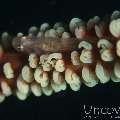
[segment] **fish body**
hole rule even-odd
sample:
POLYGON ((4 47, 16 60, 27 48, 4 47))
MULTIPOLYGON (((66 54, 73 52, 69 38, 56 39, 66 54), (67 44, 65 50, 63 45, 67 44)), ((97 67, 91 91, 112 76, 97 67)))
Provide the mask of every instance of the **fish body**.
POLYGON ((69 38, 65 39, 61 38, 54 38, 46 37, 42 37, 36 38, 38 37, 31 37, 25 36, 23 37, 17 37, 13 39, 12 44, 14 48, 18 51, 30 53, 31 52, 35 52, 39 54, 42 52, 46 53, 47 52, 64 52, 71 51, 77 49, 79 41, 77 38, 69 38))

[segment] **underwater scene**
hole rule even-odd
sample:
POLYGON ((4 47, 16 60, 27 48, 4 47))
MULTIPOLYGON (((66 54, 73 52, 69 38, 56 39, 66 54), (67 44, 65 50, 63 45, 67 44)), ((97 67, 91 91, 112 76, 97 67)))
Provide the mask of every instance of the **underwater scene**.
POLYGON ((96 119, 104 120, 106 119, 115 120, 120 118, 120 111, 119 113, 120 105, 120 91, 119 93, 120 85, 120 14, 119 1, 115 2, 99 1, 72 1, 42 0, 38 2, 32 1, 14 1, 16 2, 6 1, 1 2, 0 13, 1 17, 0 22, 0 120, 20 119, 28 119, 33 120, 48 119, 52 120, 54 118, 64 120, 78 119, 83 120, 91 119, 92 120, 96 119))

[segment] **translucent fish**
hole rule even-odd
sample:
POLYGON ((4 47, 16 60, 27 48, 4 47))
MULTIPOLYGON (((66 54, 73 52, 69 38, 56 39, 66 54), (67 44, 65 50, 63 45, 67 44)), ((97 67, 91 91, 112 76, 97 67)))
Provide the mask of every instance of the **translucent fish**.
POLYGON ((74 50, 78 48, 78 46, 79 40, 76 38, 69 38, 65 39, 61 38, 53 38, 39 37, 41 38, 33 37, 29 37, 23 36, 25 37, 17 37, 13 39, 12 44, 14 48, 18 51, 25 52, 29 53, 34 52, 38 54, 42 53, 43 52, 65 52, 74 50))

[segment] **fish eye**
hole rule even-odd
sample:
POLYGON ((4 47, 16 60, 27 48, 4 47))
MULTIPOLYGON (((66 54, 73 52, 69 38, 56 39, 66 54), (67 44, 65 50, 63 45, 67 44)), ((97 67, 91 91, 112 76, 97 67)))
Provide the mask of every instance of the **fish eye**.
POLYGON ((22 48, 21 39, 20 37, 17 37, 12 40, 12 45, 15 50, 20 51, 21 51, 22 48))

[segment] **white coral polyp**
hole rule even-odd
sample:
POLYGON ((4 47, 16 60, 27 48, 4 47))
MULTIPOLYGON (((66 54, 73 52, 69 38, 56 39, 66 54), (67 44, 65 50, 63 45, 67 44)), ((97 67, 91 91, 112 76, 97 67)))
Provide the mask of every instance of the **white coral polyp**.
POLYGON ((110 31, 113 36, 119 38, 120 36, 120 18, 112 21, 111 22, 109 28, 110 31))

